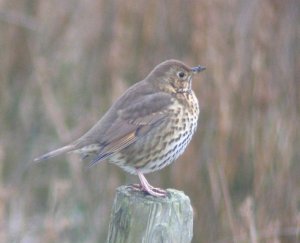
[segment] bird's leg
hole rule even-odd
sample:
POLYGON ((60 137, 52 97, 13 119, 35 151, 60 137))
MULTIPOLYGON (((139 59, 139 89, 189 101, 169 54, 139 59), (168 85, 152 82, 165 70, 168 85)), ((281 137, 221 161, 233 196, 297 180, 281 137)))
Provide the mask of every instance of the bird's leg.
POLYGON ((167 192, 165 190, 158 188, 156 188, 150 185, 148 181, 146 179, 144 175, 138 170, 136 170, 138 176, 141 183, 139 186, 141 190, 142 190, 153 196, 157 197, 161 197, 166 196, 167 192))

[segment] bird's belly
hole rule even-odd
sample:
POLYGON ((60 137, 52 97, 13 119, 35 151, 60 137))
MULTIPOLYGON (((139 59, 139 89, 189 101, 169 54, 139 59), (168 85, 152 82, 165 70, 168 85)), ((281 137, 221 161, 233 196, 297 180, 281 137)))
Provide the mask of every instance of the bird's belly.
POLYGON ((171 120, 155 128, 148 134, 126 148, 109 158, 109 161, 119 166, 126 171, 133 174, 136 174, 136 169, 143 173, 149 173, 163 168, 171 163, 175 160, 182 154, 189 143, 196 129, 197 125, 198 114, 191 115, 186 112, 184 114, 180 114, 171 118, 171 120))

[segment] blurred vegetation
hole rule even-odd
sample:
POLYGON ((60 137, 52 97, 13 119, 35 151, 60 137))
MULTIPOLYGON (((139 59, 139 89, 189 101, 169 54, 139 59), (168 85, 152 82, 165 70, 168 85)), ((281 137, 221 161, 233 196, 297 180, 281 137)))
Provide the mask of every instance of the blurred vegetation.
POLYGON ((128 86, 141 79, 157 64, 169 58, 179 59, 190 65, 204 64, 208 69, 192 83, 201 105, 201 112, 198 131, 186 152, 177 162, 162 171, 146 176, 154 186, 177 188, 184 191, 191 199, 195 214, 193 242, 300 242, 300 54, 300 2, 296 0, 231 0, 193 1, 167 0, 163 1, 55 0, 0 0, 0 229, 0 242, 104 242, 107 234, 109 216, 116 186, 137 181, 114 165, 103 163, 88 171, 76 155, 64 156, 36 165, 31 164, 32 158, 77 138, 96 122, 112 103, 128 86))

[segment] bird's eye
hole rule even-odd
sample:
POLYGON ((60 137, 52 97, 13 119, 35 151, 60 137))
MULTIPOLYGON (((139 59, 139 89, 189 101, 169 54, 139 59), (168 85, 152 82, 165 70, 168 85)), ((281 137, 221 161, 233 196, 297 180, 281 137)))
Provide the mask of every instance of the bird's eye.
POLYGON ((185 73, 182 71, 181 71, 177 73, 178 77, 182 79, 183 78, 185 77, 185 73))

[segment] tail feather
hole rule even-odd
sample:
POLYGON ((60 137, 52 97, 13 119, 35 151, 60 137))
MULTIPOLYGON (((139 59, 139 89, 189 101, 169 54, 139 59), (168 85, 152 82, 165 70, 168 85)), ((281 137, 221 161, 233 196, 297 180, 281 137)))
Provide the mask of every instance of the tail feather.
POLYGON ((43 155, 34 159, 34 162, 39 162, 43 160, 47 160, 48 159, 62 154, 68 152, 72 151, 76 149, 74 145, 70 144, 72 145, 67 145, 65 146, 50 152, 43 155))

